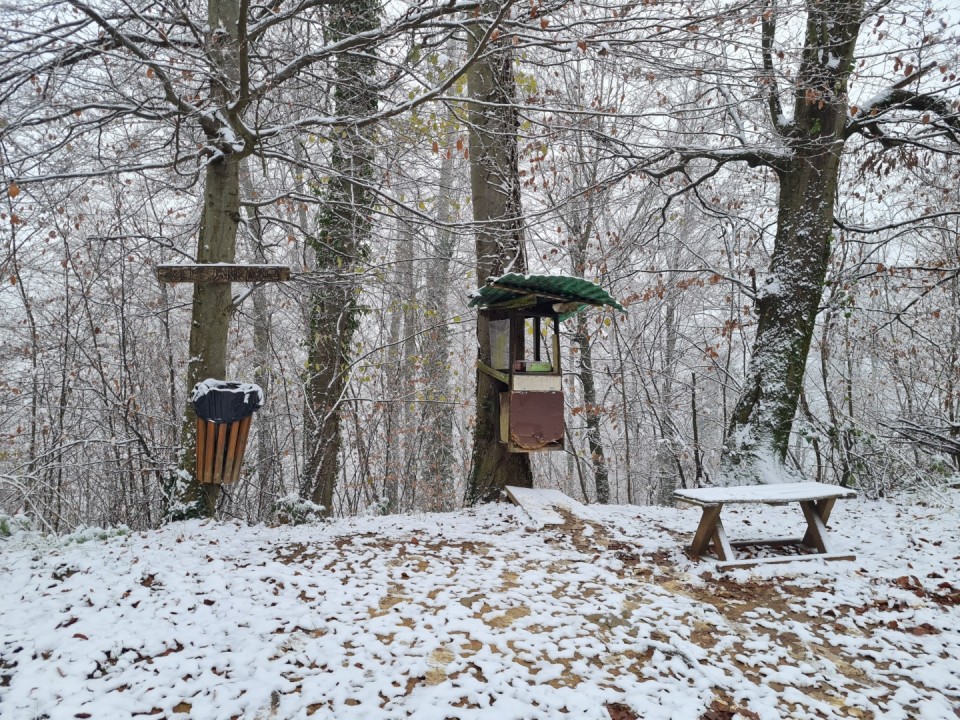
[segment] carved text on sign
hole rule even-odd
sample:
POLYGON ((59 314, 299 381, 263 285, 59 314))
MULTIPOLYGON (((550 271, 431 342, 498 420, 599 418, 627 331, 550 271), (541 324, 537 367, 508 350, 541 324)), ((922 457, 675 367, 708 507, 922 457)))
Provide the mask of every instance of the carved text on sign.
POLYGON ((290 279, 290 268, 286 266, 276 265, 203 264, 195 265, 158 265, 155 272, 160 283, 235 283, 283 282, 290 279))

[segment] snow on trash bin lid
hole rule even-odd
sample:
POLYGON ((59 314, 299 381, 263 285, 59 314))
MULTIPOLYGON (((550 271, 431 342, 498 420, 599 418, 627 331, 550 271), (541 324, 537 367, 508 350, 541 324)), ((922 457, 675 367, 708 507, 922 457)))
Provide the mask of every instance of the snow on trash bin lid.
POLYGON ((264 404, 264 394, 261 387, 252 383, 244 383, 211 379, 206 379, 194 387, 190 398, 197 415, 207 421, 219 423, 235 422, 250 415, 264 404))

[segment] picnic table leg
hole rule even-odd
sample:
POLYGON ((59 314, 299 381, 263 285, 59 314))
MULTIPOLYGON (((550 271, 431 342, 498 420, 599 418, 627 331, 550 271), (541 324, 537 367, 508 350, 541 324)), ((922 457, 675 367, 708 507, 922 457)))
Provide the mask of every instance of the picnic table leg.
POLYGON ((720 561, 733 561, 735 558, 732 547, 725 533, 721 520, 718 518, 715 524, 713 535, 713 545, 714 553, 720 561))
MULTIPOLYGON (((820 553, 830 553, 828 543, 826 526, 818 505, 811 501, 802 501, 801 504, 808 526, 808 530, 803 539, 803 543, 808 545, 812 544, 820 553)), ((829 517, 829 508, 826 513, 829 517)))
POLYGON ((719 521, 719 516, 722 509, 722 505, 716 505, 714 506, 704 506, 701 519, 689 549, 691 556, 697 558, 706 551, 714 535, 714 530, 719 521))
MULTIPOLYGON (((828 522, 833 508, 836 502, 836 498, 828 498, 820 500, 816 504, 816 510, 825 527, 828 522)), ((813 546, 813 538, 809 529, 801 541, 803 545, 813 546)))

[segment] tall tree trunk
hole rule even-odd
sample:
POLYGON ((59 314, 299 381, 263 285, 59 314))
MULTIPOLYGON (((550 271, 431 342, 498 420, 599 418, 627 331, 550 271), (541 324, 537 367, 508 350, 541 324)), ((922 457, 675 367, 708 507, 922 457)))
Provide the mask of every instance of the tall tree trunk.
MULTIPOLYGON (((960 448, 960 394, 960 317, 957 313, 953 313, 950 330, 950 339, 948 345, 948 363, 946 363, 946 374, 943 405, 944 409, 944 418, 947 422, 948 434, 949 438, 957 443, 956 447, 960 448)), ((950 296, 954 308, 960 307, 960 284, 955 276, 950 285, 950 296)), ((960 452, 949 453, 955 469, 960 471, 960 452)), ((954 257, 960 257, 960 238, 953 236, 955 247, 951 249, 954 257)))
MULTIPOLYGON (((383 489, 379 511, 385 514, 396 513, 399 495, 398 486, 399 446, 397 428, 399 421, 401 408, 398 402, 389 402, 385 410, 386 431, 384 441, 383 489)), ((393 278, 394 285, 389 302, 390 320, 387 337, 388 349, 386 354, 387 380, 389 387, 385 388, 385 394, 393 393, 395 401, 402 395, 395 390, 400 386, 402 369, 401 352, 399 347, 402 329, 399 308, 401 302, 399 288, 399 267, 402 263, 402 253, 406 243, 401 229, 400 248, 400 255, 394 267, 393 278)))
POLYGON ((677 283, 682 258, 681 249, 690 243, 690 229, 693 224, 693 198, 688 194, 685 199, 680 231, 681 243, 668 246, 665 259, 667 267, 665 275, 666 290, 663 302, 663 322, 664 334, 661 379, 658 389, 660 411, 658 415, 661 437, 657 445, 654 462, 654 498, 658 504, 667 506, 673 503, 672 495, 679 485, 685 482, 680 459, 681 440, 676 416, 677 394, 676 386, 677 382, 676 366, 679 331, 677 312, 680 293, 677 283))
MULTIPOLYGON (((202 210, 196 259, 198 263, 230 263, 234 262, 240 203, 239 178, 242 155, 234 152, 222 151, 206 165, 202 210)), ((227 367, 227 337, 233 309, 230 283, 201 283, 194 286, 186 386, 188 393, 197 382, 208 378, 225 379, 227 367)), ((232 100, 232 86, 239 78, 240 0, 208 0, 208 45, 212 76, 210 85, 211 97, 217 106, 224 107, 232 100)), ((179 476, 175 478, 168 496, 169 505, 168 516, 175 519, 213 515, 220 487, 213 484, 201 486, 196 477, 196 417, 191 403, 187 402, 181 432, 181 459, 179 476)), ((208 137, 212 141, 223 140, 216 137, 208 137)))
POLYGON ((412 438, 409 402, 412 396, 412 366, 416 343, 414 309, 416 303, 413 266, 415 236, 408 218, 401 215, 399 222, 398 245, 390 304, 389 350, 387 354, 388 375, 394 399, 387 407, 387 426, 384 474, 385 513, 396 513, 402 511, 402 504, 416 478, 410 467, 412 438))
POLYGON ((301 494, 324 507, 326 515, 332 513, 333 497, 339 469, 339 454, 341 446, 339 407, 346 384, 345 374, 349 357, 349 343, 355 328, 356 319, 353 293, 346 278, 341 278, 313 291, 310 301, 311 311, 306 383, 305 434, 306 456, 301 494))
POLYGON ((417 236, 408 218, 404 218, 404 244, 400 276, 400 288, 403 312, 402 341, 398 389, 405 401, 401 404, 400 418, 402 461, 399 465, 398 485, 400 492, 398 499, 398 511, 415 506, 418 487, 418 466, 420 457, 414 439, 422 434, 413 428, 418 419, 414 411, 415 405, 411 400, 415 400, 413 365, 416 361, 417 345, 417 335, 420 328, 421 311, 417 296, 416 268, 415 264, 417 236))
MULTIPOLYGON (((186 388, 188 392, 198 383, 208 378, 225 379, 227 372, 227 337, 233 309, 230 283, 199 283, 194 286, 186 388)), ((196 261, 200 263, 232 263, 235 258, 235 247, 239 206, 239 163, 232 155, 207 166, 203 209, 196 261)), ((220 487, 214 484, 200 485, 196 478, 196 417, 191 403, 187 401, 181 435, 181 477, 185 484, 181 489, 179 503, 170 507, 170 517, 180 519, 213 514, 220 487)))
POLYGON ((777 231, 768 274, 758 289, 758 324, 750 370, 730 423, 725 450, 725 481, 736 483, 776 482, 782 474, 830 257, 835 198, 848 111, 847 85, 863 9, 862 2, 847 0, 809 0, 805 47, 797 81, 793 123, 784 138, 792 156, 777 168, 780 180, 777 231))
MULTIPOLYGON (((319 231, 309 241, 315 252, 318 272, 331 278, 314 287, 310 300, 310 319, 306 376, 305 441, 307 458, 300 492, 332 513, 341 444, 340 425, 340 405, 345 388, 350 355, 350 344, 357 325, 357 284, 352 275, 364 258, 371 224, 372 196, 369 185, 372 175, 372 130, 352 125, 337 127, 331 161, 333 171, 319 216, 319 231)), ((338 57, 336 72, 336 112, 340 117, 356 119, 369 117, 376 112, 377 98, 374 83, 375 60, 368 54, 344 54, 338 57)), ((379 24, 379 5, 371 0, 349 0, 334 7, 330 22, 331 41, 376 29, 379 24)))
MULTIPOLYGON (((584 415, 587 428, 587 442, 590 453, 597 502, 604 504, 610 503, 609 473, 600 430, 601 414, 597 404, 596 382, 593 369, 592 346, 585 312, 576 315, 576 328, 572 339, 579 349, 577 362, 584 400, 584 415)), ((589 240, 595 229, 593 200, 595 196, 591 194, 581 212, 576 203, 571 205, 572 209, 568 225, 572 239, 570 253, 573 274, 582 278, 586 270, 586 256, 589 240)))
MULTIPOLYGON (((623 450, 623 475, 626 481, 627 504, 634 504, 634 490, 630 427, 634 420, 629 411, 630 405, 627 384, 626 361, 628 353, 624 347, 624 340, 621 336, 622 332, 620 321, 614 316, 612 325, 615 348, 614 365, 618 370, 619 377, 613 381, 619 388, 620 413, 623 430, 622 446, 623 450)), ((616 449, 613 454, 616 458, 616 449)))
MULTIPOLYGON (((512 51, 509 38, 503 37, 492 42, 490 48, 468 71, 467 80, 469 101, 469 153, 473 216, 476 226, 475 233, 477 282, 482 285, 488 277, 501 275, 506 271, 525 272, 525 264, 518 164, 517 123, 512 51)), ((529 456, 524 453, 510 453, 498 439, 500 383, 487 374, 477 371, 476 394, 476 416, 473 438, 472 468, 467 490, 467 501, 471 504, 496 498, 505 485, 532 487, 532 474, 529 456)), ((481 312, 477 321, 478 360, 490 365, 489 322, 481 312)), ((473 23, 467 37, 468 56, 474 52, 480 39, 483 24, 473 23)), ((494 10, 494 4, 484 4, 484 11, 494 10)))
POLYGON ((655 456, 655 481, 654 494, 657 504, 667 506, 673 503, 672 496, 678 485, 680 478, 678 455, 679 442, 675 416, 675 377, 676 347, 678 336, 676 317, 676 265, 671 263, 667 276, 668 291, 665 298, 664 317, 663 323, 665 335, 663 354, 662 382, 659 393, 661 408, 660 418, 661 430, 661 439, 657 446, 655 456))
MULTIPOLYGON (((430 509, 437 511, 452 510, 455 504, 453 471, 454 463, 453 441, 454 421, 451 386, 450 333, 447 316, 449 310, 448 295, 451 280, 450 270, 456 239, 450 225, 454 220, 454 157, 452 153, 441 160, 437 201, 437 227, 435 232, 433 251, 434 259, 429 263, 423 297, 423 304, 429 324, 421 339, 421 354, 426 380, 426 399, 421 430, 427 436, 423 477, 432 499, 430 509)), ((451 148, 454 139, 451 131, 446 146, 451 148)))
MULTIPOLYGON (((276 439, 276 421, 270 405, 272 322, 265 287, 254 288, 251 295, 253 310, 253 338, 255 365, 253 373, 253 381, 262 388, 267 401, 258 413, 255 441, 257 462, 256 466, 257 518, 262 520, 269 515, 272 502, 279 494, 280 480, 279 455, 276 439)), ((247 207, 246 214, 252 241, 254 258, 257 263, 267 263, 261 220, 253 207, 247 207)), ((253 187, 248 164, 241 176, 241 187, 245 195, 253 196, 253 187)))
POLYGON ((576 318, 577 324, 573 339, 579 348, 579 376, 582 386, 584 402, 584 412, 587 429, 587 442, 591 457, 597 503, 606 504, 610 502, 609 476, 604 449, 600 432, 601 413, 597 405, 597 395, 593 368, 592 347, 589 337, 586 313, 580 313, 576 318))

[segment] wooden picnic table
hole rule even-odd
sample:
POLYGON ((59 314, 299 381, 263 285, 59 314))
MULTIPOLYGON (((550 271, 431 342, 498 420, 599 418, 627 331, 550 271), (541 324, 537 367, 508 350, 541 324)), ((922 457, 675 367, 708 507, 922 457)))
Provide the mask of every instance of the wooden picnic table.
POLYGON ((675 500, 702 507, 703 513, 689 550, 692 557, 697 558, 711 550, 719 562, 718 567, 725 568, 810 559, 835 560, 854 560, 856 555, 832 552, 826 526, 837 499, 856 497, 855 490, 814 482, 792 483, 676 490, 673 495, 675 500), (807 523, 806 533, 801 538, 777 537, 758 539, 728 540, 720 516, 725 505, 744 504, 784 505, 790 503, 799 503, 807 523), (798 545, 815 549, 815 553, 737 560, 734 548, 754 545, 789 546, 798 545))

